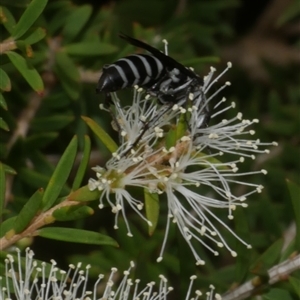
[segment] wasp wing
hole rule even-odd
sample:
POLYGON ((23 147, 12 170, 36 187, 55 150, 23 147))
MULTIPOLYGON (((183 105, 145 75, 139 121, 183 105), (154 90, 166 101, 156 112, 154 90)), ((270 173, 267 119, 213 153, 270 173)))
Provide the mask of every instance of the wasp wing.
POLYGON ((157 49, 153 47, 148 44, 136 39, 129 36, 123 33, 119 33, 119 37, 125 40, 129 43, 137 47, 147 50, 163 62, 172 69, 176 68, 177 69, 181 72, 187 76, 191 78, 196 78, 200 80, 199 76, 195 73, 178 62, 174 59, 169 56, 166 55, 157 49))

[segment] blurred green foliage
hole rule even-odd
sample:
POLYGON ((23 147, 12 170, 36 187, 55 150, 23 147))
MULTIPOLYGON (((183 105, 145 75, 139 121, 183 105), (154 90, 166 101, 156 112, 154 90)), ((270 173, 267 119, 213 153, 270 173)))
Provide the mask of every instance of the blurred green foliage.
MULTIPOLYGON (((70 262, 82 261, 93 265, 92 275, 109 271, 112 265, 125 270, 132 259, 137 262, 136 275, 144 281, 154 280, 162 273, 169 278, 178 295, 187 287, 189 275, 198 274, 197 288, 204 290, 212 282, 220 293, 253 277, 252 273, 266 276, 266 270, 299 249, 299 194, 291 184, 300 184, 300 133, 300 92, 299 53, 300 39, 291 31, 299 15, 299 1, 289 2, 270 20, 267 14, 274 7, 272 1, 251 4, 256 14, 249 23, 249 2, 228 0, 196 1, 166 0, 144 1, 132 0, 108 1, 102 5, 98 2, 59 0, 2 0, 0 9, 1 35, 0 90, 0 153, 1 237, 13 230, 16 234, 27 228, 36 213, 48 210, 71 193, 72 199, 97 200, 75 209, 70 207, 56 212, 49 222, 55 222, 55 226, 92 231, 107 235, 96 245, 86 241, 68 231, 56 237, 54 227, 42 229, 40 236, 27 241, 15 241, 19 247, 30 244, 39 259, 46 260, 53 258, 63 266, 70 262), (253 245, 253 250, 245 250, 224 230, 223 236, 236 246, 239 256, 233 260, 224 249, 218 258, 199 248, 199 252, 206 261, 205 267, 195 267, 192 255, 174 228, 171 229, 167 251, 162 263, 155 262, 164 235, 166 204, 161 200, 159 218, 156 231, 150 237, 144 223, 134 214, 128 213, 134 237, 128 238, 121 220, 118 231, 113 231, 113 216, 108 209, 98 210, 97 193, 88 199, 88 191, 72 193, 88 181, 91 167, 103 164, 110 154, 106 147, 91 131, 80 116, 87 116, 97 123, 114 138, 118 136, 111 128, 110 116, 98 108, 105 95, 95 95, 95 87, 103 65, 140 49, 124 43, 117 35, 120 31, 146 41, 155 47, 163 50, 162 38, 169 41, 169 54, 182 63, 194 67, 198 74, 206 75, 210 65, 220 68, 230 59, 234 66, 224 80, 233 82, 225 95, 234 102, 247 118, 260 118, 260 123, 255 128, 257 138, 266 141, 279 141, 279 147, 271 150, 271 155, 259 157, 256 163, 244 167, 268 170, 268 176, 248 178, 265 186, 263 193, 250 198, 247 210, 236 212, 234 226, 239 235, 253 245), (289 227, 296 223, 297 231, 286 251, 282 251, 283 239, 289 237, 289 227), (64 234, 72 240, 77 244, 70 244, 63 238, 64 234), (116 245, 116 241, 120 247, 114 248, 102 245, 116 245), (280 49, 273 53, 272 47, 280 49), (295 183, 286 183, 286 178, 295 183), (75 134, 79 139, 72 139, 75 134)), ((264 299, 275 299, 275 293, 278 299, 297 299, 299 276, 299 269, 289 282, 268 286, 262 291, 264 299)), ((119 94, 124 103, 130 103, 133 91, 125 90, 119 94)))

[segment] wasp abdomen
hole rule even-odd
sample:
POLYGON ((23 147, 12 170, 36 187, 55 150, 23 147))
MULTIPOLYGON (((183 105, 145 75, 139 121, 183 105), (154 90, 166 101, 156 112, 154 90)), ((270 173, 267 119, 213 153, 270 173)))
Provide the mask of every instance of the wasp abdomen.
POLYGON ((152 85, 164 72, 164 67, 162 62, 157 58, 152 55, 136 54, 138 55, 131 55, 127 57, 120 59, 114 63, 106 66, 103 68, 103 72, 98 82, 97 88, 97 92, 111 92, 128 87, 136 85, 143 87, 147 87, 152 85))

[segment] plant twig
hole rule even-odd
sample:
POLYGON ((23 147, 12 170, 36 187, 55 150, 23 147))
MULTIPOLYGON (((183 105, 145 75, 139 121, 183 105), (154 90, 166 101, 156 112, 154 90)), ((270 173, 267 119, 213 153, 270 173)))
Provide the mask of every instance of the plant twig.
MULTIPOLYGON (((268 270, 269 279, 268 283, 271 285, 283 280, 287 280, 289 275, 293 272, 300 269, 300 254, 299 254, 273 267, 268 270)), ((222 296, 222 300, 242 300, 247 298, 255 294, 264 287, 261 280, 258 276, 243 284, 234 290, 227 292, 222 296)))
POLYGON ((58 209, 64 207, 69 206, 82 205, 83 203, 84 202, 73 201, 69 201, 67 197, 64 201, 58 204, 47 211, 40 214, 35 217, 30 224, 23 232, 16 234, 14 234, 13 230, 10 231, 4 236, 0 239, 0 249, 1 251, 16 243, 18 241, 26 237, 30 237, 33 236, 38 235, 38 229, 49 224, 54 222, 55 220, 52 216, 53 212, 58 209))
POLYGON ((11 38, 10 38, 6 40, 1 43, 0 44, 0 53, 1 55, 8 51, 10 51, 16 49, 17 47, 15 40, 14 40, 11 38))

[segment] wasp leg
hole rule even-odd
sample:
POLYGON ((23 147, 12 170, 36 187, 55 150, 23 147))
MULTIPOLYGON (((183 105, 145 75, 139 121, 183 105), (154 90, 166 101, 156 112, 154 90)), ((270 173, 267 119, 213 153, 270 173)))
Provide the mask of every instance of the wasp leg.
POLYGON ((201 89, 200 92, 199 96, 200 96, 200 94, 203 99, 203 101, 201 105, 203 107, 198 107, 198 109, 202 109, 202 111, 201 115, 203 116, 203 120, 202 120, 201 124, 198 124, 198 128, 201 128, 208 127, 208 124, 210 120, 211 114, 208 103, 206 103, 206 99, 205 95, 201 89))
POLYGON ((105 95, 104 105, 103 103, 103 105, 105 109, 109 111, 110 114, 112 119, 113 129, 118 132, 119 136, 119 141, 121 141, 121 126, 115 115, 115 114, 112 108, 113 104, 114 104, 112 100, 111 93, 107 92, 105 95))
POLYGON ((104 107, 109 109, 112 104, 113 106, 113 103, 111 95, 108 91, 107 93, 105 93, 104 107))
MULTIPOLYGON (((203 91, 201 91, 201 87, 199 87, 198 82, 198 81, 191 80, 190 82, 189 80, 189 85, 187 86, 185 95, 183 99, 181 100, 183 101, 182 104, 185 109, 187 109, 188 104, 190 101, 193 106, 195 101, 196 97, 199 97, 202 92, 203 95, 201 96, 205 97, 203 93, 203 91), (192 93, 192 98, 190 98, 190 96, 192 93)), ((191 127, 190 126, 188 118, 187 120, 187 115, 185 115, 185 120, 187 124, 188 129, 191 131, 191 127)), ((205 115, 208 110, 207 106, 206 104, 205 111, 205 115)), ((199 127, 200 128, 203 123, 202 121, 201 124, 199 127)), ((199 110, 199 107, 197 107, 197 110, 199 110)), ((206 125, 206 119, 204 122, 205 122, 206 125)))

